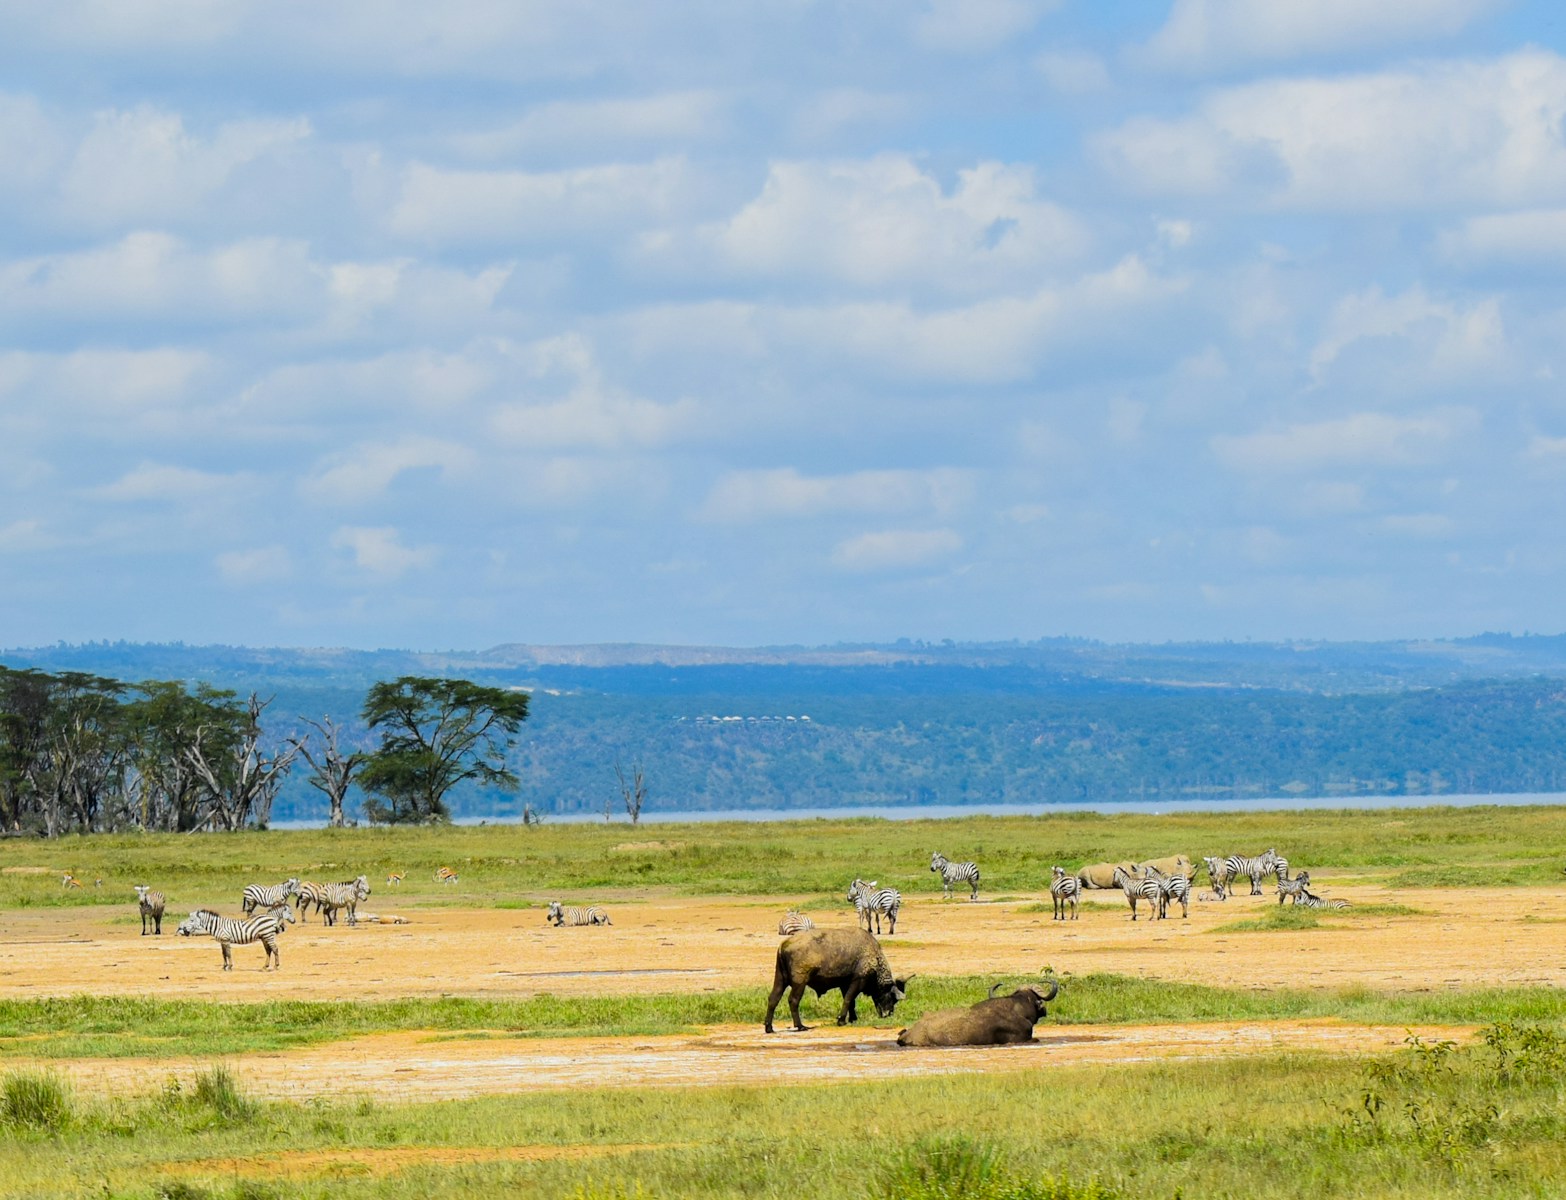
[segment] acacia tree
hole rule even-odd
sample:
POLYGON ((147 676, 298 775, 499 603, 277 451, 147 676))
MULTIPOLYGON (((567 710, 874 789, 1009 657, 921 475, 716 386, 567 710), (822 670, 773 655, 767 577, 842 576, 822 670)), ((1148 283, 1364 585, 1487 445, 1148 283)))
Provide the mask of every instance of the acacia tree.
POLYGON ((506 756, 528 711, 528 694, 483 686, 465 680, 406 676, 373 685, 360 713, 370 731, 381 730, 381 745, 365 757, 358 782, 371 797, 365 808, 373 820, 391 822, 449 820, 445 797, 455 785, 468 781, 515 791, 519 780, 506 764, 506 756))
POLYGON ((364 761, 363 755, 354 752, 344 754, 339 745, 340 730, 328 716, 323 716, 322 721, 300 718, 319 733, 321 744, 319 750, 311 750, 307 736, 290 738, 290 742, 312 767, 312 773, 307 782, 327 797, 330 805, 329 827, 340 828, 345 825, 344 800, 355 775, 364 761))

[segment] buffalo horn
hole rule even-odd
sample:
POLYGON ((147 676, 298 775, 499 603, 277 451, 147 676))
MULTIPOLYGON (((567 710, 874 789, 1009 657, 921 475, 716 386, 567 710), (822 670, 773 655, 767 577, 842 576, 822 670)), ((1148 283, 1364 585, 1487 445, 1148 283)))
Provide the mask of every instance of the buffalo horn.
POLYGON ((1058 993, 1059 988, 1058 981, 1054 979, 1048 979, 1049 992, 1043 996, 1043 1000, 1047 1002, 1053 1000, 1058 993))

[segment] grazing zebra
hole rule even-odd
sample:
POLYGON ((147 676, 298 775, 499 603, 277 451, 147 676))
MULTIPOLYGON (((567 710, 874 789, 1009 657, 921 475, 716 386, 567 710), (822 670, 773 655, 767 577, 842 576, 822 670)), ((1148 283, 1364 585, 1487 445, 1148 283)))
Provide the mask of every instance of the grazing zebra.
POLYGON ((778 924, 778 935, 785 936, 815 928, 813 920, 807 916, 795 910, 790 910, 778 924))
POLYGON ((259 908, 271 909, 280 906, 290 898, 299 894, 300 882, 297 878, 291 878, 281 884, 277 885, 250 884, 245 887, 242 894, 242 911, 247 915, 259 908))
POLYGON ((855 905, 857 917, 863 922, 866 932, 871 932, 872 921, 876 935, 881 934, 881 921, 884 916, 888 923, 888 934, 895 934, 902 900, 901 893, 895 888, 879 888, 877 881, 865 881, 856 878, 849 888, 846 899, 855 905))
POLYGON ((1293 879, 1283 878, 1277 879, 1277 888, 1278 902, 1280 906, 1284 904, 1286 898, 1291 899, 1297 905, 1301 902, 1302 897, 1309 894, 1310 875, 1308 871, 1302 871, 1293 879))
POLYGON ((1253 857, 1232 855, 1223 860, 1225 870, 1229 880, 1244 876, 1249 877, 1251 884, 1251 895, 1263 895, 1259 880, 1269 874, 1276 874, 1280 878, 1288 878, 1288 861, 1276 853, 1275 849, 1270 848, 1262 855, 1253 857))
POLYGON ((1054 907, 1054 920, 1065 920, 1066 905, 1070 905, 1070 920, 1078 919, 1078 904, 1081 888, 1080 881, 1073 875, 1068 875, 1063 867, 1056 865, 1053 869, 1053 878, 1050 886, 1054 907))
POLYGON ((1173 900, 1181 904, 1182 910, 1182 919, 1188 919, 1189 913, 1190 891, 1189 880, 1185 875, 1178 873, 1167 875, 1148 865, 1143 872, 1144 878, 1155 883, 1157 887, 1157 913, 1159 919, 1166 919, 1169 902, 1173 900))
POLYGON ((438 881, 445 883, 456 883, 459 877, 458 873, 445 866, 441 866, 437 871, 435 876, 438 881))
POLYGON ((980 870, 975 862, 952 862, 936 851, 932 857, 930 871, 939 872, 942 878, 944 898, 950 899, 953 884, 967 883, 971 888, 970 901, 977 901, 980 881, 980 870))
POLYGON ((317 904, 326 925, 334 927, 338 909, 346 909, 349 927, 358 924, 356 909, 357 903, 369 897, 371 889, 366 876, 360 875, 355 880, 325 885, 319 889, 317 904))
POLYGON ((572 907, 563 907, 559 901, 550 903, 546 916, 546 923, 553 923, 556 927, 571 926, 607 926, 612 924, 607 911, 600 906, 572 907))
POLYGON ((399 886, 405 877, 405 873, 398 872, 388 873, 386 880, 386 884, 393 886, 399 886))
POLYGON ((207 934, 218 940, 221 946, 225 971, 232 970, 231 945, 248 945, 260 940, 268 956, 264 970, 280 969, 280 953, 278 949, 278 938, 287 924, 295 920, 293 912, 286 903, 279 908, 244 918, 223 917, 211 910, 203 909, 192 913, 177 929, 178 935, 187 937, 197 934, 207 934))
POLYGON ((1229 887, 1233 878, 1232 873, 1228 869, 1228 860, 1216 857, 1204 857, 1203 861, 1208 870, 1213 893, 1218 900, 1227 900, 1229 887))
POLYGON ((1121 888, 1129 903, 1133 922, 1137 920, 1137 903, 1139 899, 1147 899, 1151 913, 1150 920, 1157 918, 1160 891, 1157 882, 1131 873, 1122 866, 1114 867, 1113 879, 1115 884, 1121 888))
POLYGON ((161 936, 161 921, 164 913, 165 899, 163 893, 153 890, 148 886, 135 885, 134 889, 138 897, 139 907, 142 923, 142 936, 146 936, 149 917, 153 922, 155 935, 161 936))
POLYGON ((1352 907, 1349 902, 1339 899, 1328 899, 1306 892, 1303 897, 1298 903, 1304 907, 1316 909, 1323 908, 1337 910, 1346 910, 1352 907))

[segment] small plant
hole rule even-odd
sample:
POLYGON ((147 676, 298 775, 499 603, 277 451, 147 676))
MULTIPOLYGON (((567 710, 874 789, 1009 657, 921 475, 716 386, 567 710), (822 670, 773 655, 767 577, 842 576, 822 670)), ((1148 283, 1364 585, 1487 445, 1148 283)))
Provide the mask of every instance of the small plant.
POLYGON ((70 1124, 72 1116, 71 1104, 65 1085, 59 1077, 49 1073, 19 1071, 8 1073, 0 1087, 0 1118, 6 1125, 59 1133, 70 1124))
POLYGON ((226 1121, 235 1122, 249 1120, 254 1114, 255 1104, 242 1094, 234 1077, 226 1066, 220 1065, 197 1075, 191 1094, 192 1103, 206 1108, 226 1121))
POLYGON ((1550 1029, 1537 1026, 1520 1025, 1509 1021, 1500 1021, 1481 1031, 1481 1040, 1496 1058, 1495 1073, 1502 1082, 1536 1082, 1566 1077, 1566 1037, 1550 1029))

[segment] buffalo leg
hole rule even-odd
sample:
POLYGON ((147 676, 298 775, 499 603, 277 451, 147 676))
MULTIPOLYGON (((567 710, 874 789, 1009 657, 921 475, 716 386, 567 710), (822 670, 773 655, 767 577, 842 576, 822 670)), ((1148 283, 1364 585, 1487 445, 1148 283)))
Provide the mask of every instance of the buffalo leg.
MULTIPOLYGON (((766 1033, 774 1033, 774 1014, 787 985, 785 980, 779 977, 776 981, 769 997, 764 1026, 766 1033)), ((796 1023, 797 1023, 797 1002, 794 1007, 796 1023)))
POLYGON ((838 1025, 857 1022, 857 997, 861 989, 859 981, 854 981, 844 988, 843 997, 843 1005, 837 1020, 838 1025))

